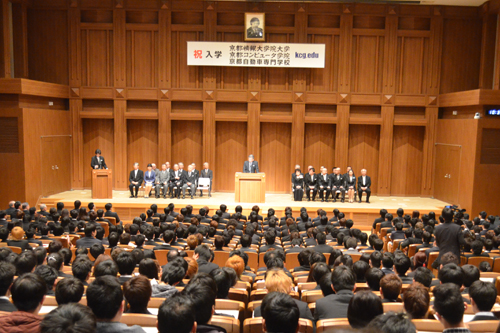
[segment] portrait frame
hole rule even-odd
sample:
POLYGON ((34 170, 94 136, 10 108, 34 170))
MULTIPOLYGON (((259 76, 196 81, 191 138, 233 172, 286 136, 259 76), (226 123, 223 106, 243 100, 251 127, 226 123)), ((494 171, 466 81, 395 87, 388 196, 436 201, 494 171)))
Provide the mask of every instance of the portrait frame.
POLYGON ((245 26, 244 37, 245 35, 244 41, 258 41, 260 42, 265 41, 265 13, 245 13, 245 26), (257 26, 258 30, 253 29, 252 24, 255 19, 257 19, 259 23, 257 26))

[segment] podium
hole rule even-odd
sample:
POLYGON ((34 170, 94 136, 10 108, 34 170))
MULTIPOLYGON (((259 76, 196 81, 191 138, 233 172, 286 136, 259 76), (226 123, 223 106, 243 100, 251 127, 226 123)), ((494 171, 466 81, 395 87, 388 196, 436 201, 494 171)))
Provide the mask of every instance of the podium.
POLYGON ((235 202, 258 203, 265 203, 265 173, 245 173, 237 172, 235 175, 235 202))
POLYGON ((92 199, 112 199, 112 190, 113 186, 112 175, 112 171, 109 169, 92 169, 92 199))

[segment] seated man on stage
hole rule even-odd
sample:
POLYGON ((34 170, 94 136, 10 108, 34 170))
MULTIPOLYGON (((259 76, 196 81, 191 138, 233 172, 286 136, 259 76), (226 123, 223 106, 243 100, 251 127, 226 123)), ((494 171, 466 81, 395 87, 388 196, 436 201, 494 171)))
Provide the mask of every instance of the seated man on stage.
POLYGON ((139 189, 142 184, 144 177, 143 171, 139 170, 139 163, 135 162, 137 163, 134 163, 134 170, 130 171, 129 182, 130 183, 129 187, 131 195, 130 198, 137 198, 139 189), (135 187, 135 197, 133 190, 135 187))
POLYGON ((309 169, 309 173, 305 175, 304 181, 304 185, 308 201, 311 201, 310 194, 312 190, 313 194, 312 200, 314 201, 317 193, 317 186, 318 182, 317 177, 315 174, 315 170, 316 169, 313 168, 309 169))
POLYGON ((371 185, 371 179, 370 177, 365 174, 367 174, 367 170, 366 169, 362 169, 361 171, 361 175, 358 179, 358 185, 357 183, 358 189, 359 203, 363 202, 362 201, 362 197, 363 191, 366 192, 367 200, 366 198, 366 203, 370 203, 369 200, 371 193, 370 187, 371 185))
POLYGON ((259 171, 258 162, 254 160, 254 156, 253 155, 249 155, 248 157, 248 161, 245 161, 244 164, 243 173, 259 173, 259 171))
POLYGON ((331 191, 331 180, 326 168, 322 168, 321 173, 321 174, 318 178, 318 183, 319 195, 320 197, 322 202, 327 202, 331 191), (326 192, 326 197, 325 195, 326 192))
MULTIPOLYGON (((206 161, 203 165, 203 169, 201 170, 199 178, 209 178, 210 180, 210 186, 208 190, 208 196, 211 197, 211 190, 212 186, 213 174, 212 170, 209 169, 209 165, 206 161)), ((200 197, 204 196, 203 195, 203 190, 200 189, 200 197)))
POLYGON ((169 185, 171 193, 171 197, 169 198, 173 198, 174 196, 179 199, 184 177, 181 177, 183 173, 179 170, 179 166, 180 165, 176 164, 174 166, 174 170, 172 176, 170 180, 170 185, 169 185), (175 187, 175 191, 174 193, 174 189, 175 187))
POLYGON ((184 179, 182 187, 182 193, 183 197, 181 198, 185 199, 185 192, 188 187, 190 188, 191 194, 191 199, 193 199, 193 195, 195 194, 196 188, 196 182, 197 178, 192 165, 188 165, 188 171, 183 175, 184 179))
POLYGON ((330 177, 332 177, 331 182, 332 190, 333 202, 336 202, 337 198, 337 191, 339 191, 342 196, 341 202, 343 203, 345 199, 345 180, 343 176, 342 176, 340 172, 340 168, 336 168, 335 170, 334 168, 334 174, 330 177))
POLYGON ((164 164, 162 166, 162 170, 156 172, 155 184, 155 197, 159 199, 161 190, 163 190, 163 198, 166 198, 170 176, 170 171, 167 171, 167 166, 168 165, 164 164))

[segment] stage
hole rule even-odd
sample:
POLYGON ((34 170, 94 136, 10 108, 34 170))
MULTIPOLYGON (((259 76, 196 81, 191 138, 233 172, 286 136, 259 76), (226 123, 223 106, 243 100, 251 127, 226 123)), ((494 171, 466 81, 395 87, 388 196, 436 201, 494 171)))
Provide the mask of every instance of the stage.
POLYGON ((226 204, 230 213, 234 213, 234 207, 240 204, 243 208, 243 215, 248 215, 252 207, 257 204, 260 208, 260 215, 266 216, 268 208, 274 208, 278 217, 282 217, 285 207, 292 207, 294 217, 298 217, 300 208, 306 207, 310 216, 315 218, 317 209, 321 208, 327 211, 329 217, 333 216, 333 209, 337 208, 349 218, 353 219, 357 227, 365 230, 369 230, 374 219, 379 217, 379 210, 383 208, 395 215, 398 208, 403 208, 406 214, 410 214, 414 210, 418 210, 422 214, 434 211, 438 217, 440 212, 447 203, 433 198, 411 197, 384 197, 370 196, 370 203, 351 203, 338 201, 334 203, 330 200, 326 204, 316 197, 316 201, 309 201, 294 202, 291 194, 280 194, 266 193, 266 203, 236 203, 234 193, 215 192, 210 199, 206 194, 202 197, 198 197, 182 199, 144 198, 129 198, 130 194, 128 191, 113 191, 113 199, 91 199, 91 190, 74 190, 58 193, 41 199, 40 203, 46 204, 48 208, 55 207, 57 202, 64 202, 65 208, 72 209, 75 200, 80 200, 85 208, 89 202, 94 202, 98 209, 104 209, 104 205, 109 202, 113 204, 113 211, 117 212, 122 220, 129 221, 140 214, 145 212, 152 204, 157 204, 159 212, 171 202, 175 204, 175 210, 178 211, 186 205, 193 205, 195 213, 200 208, 206 206, 210 208, 210 215, 214 214, 221 204, 226 204))

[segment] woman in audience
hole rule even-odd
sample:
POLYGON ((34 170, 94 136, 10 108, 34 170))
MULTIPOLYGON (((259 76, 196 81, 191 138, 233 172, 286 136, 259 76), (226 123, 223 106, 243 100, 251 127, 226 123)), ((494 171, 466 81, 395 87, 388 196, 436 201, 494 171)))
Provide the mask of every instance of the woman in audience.
POLYGON ((197 274, 198 270, 198 265, 197 261, 192 258, 189 258, 187 257, 183 259, 187 262, 188 266, 188 268, 185 275, 185 279, 190 279, 195 275, 197 274))
POLYGON ((234 255, 227 260, 225 266, 231 268, 236 272, 237 278, 239 281, 245 269, 244 259, 237 255, 234 255))
POLYGON ((159 276, 161 276, 162 269, 157 260, 156 260, 148 258, 140 261, 139 266, 139 274, 140 274, 150 279, 152 284, 157 282, 159 280, 159 276))
POLYGON ((88 221, 89 219, 88 212, 87 214, 87 209, 85 207, 81 207, 79 210, 79 213, 77 219, 79 221, 88 221))
POLYGON ((188 235, 187 241, 186 239, 187 243, 186 250, 195 250, 198 244, 198 240, 196 236, 194 235, 190 235, 189 237, 188 235))
POLYGON ((415 282, 405 291, 403 295, 404 309, 409 315, 411 319, 425 319, 429 308, 430 300, 428 289, 421 284, 417 282, 415 282))
POLYGON ((382 301, 379 297, 370 291, 360 291, 356 293, 350 300, 347 312, 348 321, 352 328, 361 329, 365 327, 376 317, 384 313, 382 301))
POLYGON ((314 289, 318 290, 320 289, 319 284, 320 279, 326 274, 331 272, 330 268, 325 263, 321 262, 317 262, 312 265, 308 277, 307 282, 316 282, 317 284, 316 288, 314 289))
POLYGON ((123 285, 123 294, 125 299, 129 306, 125 313, 151 314, 147 308, 147 306, 151 298, 152 293, 152 289, 151 285, 149 281, 145 276, 139 275, 132 278, 126 281, 123 285))
POLYGON ((149 198, 151 190, 152 190, 153 183, 155 182, 155 178, 156 176, 155 171, 152 170, 152 164, 148 164, 147 166, 147 170, 144 174, 145 198, 149 198))

